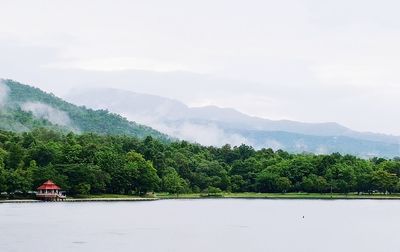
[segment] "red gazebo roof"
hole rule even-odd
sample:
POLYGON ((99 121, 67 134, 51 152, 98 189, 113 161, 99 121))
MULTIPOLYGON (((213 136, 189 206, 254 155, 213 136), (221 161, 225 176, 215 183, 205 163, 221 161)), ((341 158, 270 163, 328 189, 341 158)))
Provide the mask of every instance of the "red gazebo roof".
POLYGON ((61 188, 55 184, 50 180, 48 180, 39 187, 38 186, 37 190, 60 190, 61 188))

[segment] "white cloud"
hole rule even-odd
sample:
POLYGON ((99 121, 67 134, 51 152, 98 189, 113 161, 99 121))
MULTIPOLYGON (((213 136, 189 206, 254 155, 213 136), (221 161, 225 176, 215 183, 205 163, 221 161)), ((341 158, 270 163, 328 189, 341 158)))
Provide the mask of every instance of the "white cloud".
POLYGON ((377 87, 383 87, 392 88, 400 84, 400 75, 397 73, 400 66, 400 61, 397 62, 390 62, 371 64, 359 63, 359 64, 339 63, 328 65, 320 65, 314 67, 315 76, 321 84, 345 86, 348 85, 364 88, 377 87))
POLYGON ((204 145, 211 146, 221 146, 228 143, 234 146, 238 146, 242 144, 250 144, 248 140, 244 137, 238 134, 234 134, 226 132, 222 129, 215 125, 211 124, 204 125, 202 124, 197 124, 186 122, 185 123, 178 125, 175 127, 164 125, 164 128, 155 126, 164 132, 180 139, 184 139, 204 145))
POLYGON ((135 70, 139 70, 159 72, 189 71, 191 70, 181 64, 174 63, 170 62, 163 62, 159 60, 139 58, 127 57, 115 57, 113 58, 96 58, 79 60, 71 61, 65 61, 55 62, 43 65, 41 66, 46 68, 71 69, 78 69, 92 71, 116 71, 135 70))
POLYGON ((283 149, 286 147, 280 142, 274 139, 270 139, 264 142, 266 143, 262 146, 265 146, 265 148, 271 148, 276 151, 276 150, 283 149))
POLYGON ((212 104, 224 107, 233 107, 248 114, 277 119, 289 119, 313 122, 334 121, 358 130, 400 134, 400 119, 395 116, 399 106, 400 67, 399 34, 400 17, 397 13, 400 3, 388 0, 378 4, 374 1, 333 1, 328 3, 319 1, 217 1, 118 1, 114 3, 107 1, 96 2, 96 9, 91 1, 76 1, 60 2, 45 0, 38 3, 34 1, 7 1, 3 3, 0 18, 0 77, 13 79, 38 86, 56 94, 61 94, 71 87, 108 86, 139 92, 161 95, 177 99, 189 104, 212 104))
POLYGON ((155 129, 176 138, 185 140, 197 143, 208 146, 222 146, 228 143, 234 146, 238 146, 242 144, 246 144, 251 145, 252 143, 242 135, 228 132, 214 124, 203 124, 190 122, 186 121, 177 123, 177 122, 171 124, 161 121, 166 118, 151 117, 153 116, 133 115, 131 114, 126 117, 129 119, 150 126, 155 129))
POLYGON ((51 106, 40 102, 26 102, 21 105, 22 110, 32 112, 32 114, 36 117, 40 118, 45 119, 56 125, 65 126, 73 130, 77 131, 78 130, 74 127, 72 122, 70 118, 66 112, 62 111, 51 106))
POLYGON ((321 145, 320 147, 319 145, 315 151, 316 154, 329 154, 329 150, 327 146, 325 146, 321 145))

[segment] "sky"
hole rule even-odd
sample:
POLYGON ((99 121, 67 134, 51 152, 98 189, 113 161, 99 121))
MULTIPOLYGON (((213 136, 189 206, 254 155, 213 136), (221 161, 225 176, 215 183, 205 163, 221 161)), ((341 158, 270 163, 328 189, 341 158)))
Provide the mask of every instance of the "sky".
POLYGON ((231 107, 248 114, 271 119, 287 119, 308 122, 336 122, 356 130, 400 135, 400 118, 398 111, 400 107, 400 19, 400 2, 383 0, 379 1, 360 0, 314 1, 310 0, 254 1, 215 0, 191 1, 127 1, 120 0, 98 1, 59 1, 55 0, 39 1, 0 0, 0 78, 9 78, 41 88, 60 96, 88 87, 110 87, 174 98, 192 106, 216 105, 222 107, 231 107))

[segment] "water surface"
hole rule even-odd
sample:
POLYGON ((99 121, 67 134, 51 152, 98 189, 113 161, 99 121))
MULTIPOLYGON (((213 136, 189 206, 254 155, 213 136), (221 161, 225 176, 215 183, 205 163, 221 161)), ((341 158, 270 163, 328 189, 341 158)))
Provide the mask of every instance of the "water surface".
POLYGON ((272 251, 276 252, 351 251, 373 252, 380 251, 400 251, 399 241, 400 229, 400 201, 366 200, 273 200, 211 199, 209 200, 167 200, 147 202, 47 203, 15 204, 0 204, 0 251, 110 251, 161 252, 165 251, 178 252, 231 252, 272 251))

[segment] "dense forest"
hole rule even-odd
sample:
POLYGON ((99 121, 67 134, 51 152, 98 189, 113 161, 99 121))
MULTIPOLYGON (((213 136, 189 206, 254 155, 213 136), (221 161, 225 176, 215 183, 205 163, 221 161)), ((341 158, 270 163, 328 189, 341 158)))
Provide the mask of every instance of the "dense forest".
POLYGON ((329 155, 293 154, 280 150, 262 149, 257 151, 246 145, 235 147, 227 145, 220 148, 203 146, 182 141, 166 142, 151 137, 139 138, 128 136, 65 133, 46 129, 37 129, 30 132, 18 133, 0 130, 0 192, 27 192, 34 189, 47 179, 51 179, 65 190, 69 195, 110 193, 117 194, 144 194, 154 191, 175 193, 214 191, 247 192, 312 192, 325 193, 331 191, 341 193, 357 192, 362 193, 391 193, 400 191, 400 158, 391 160, 376 158, 367 160, 348 155, 334 154, 329 155))

